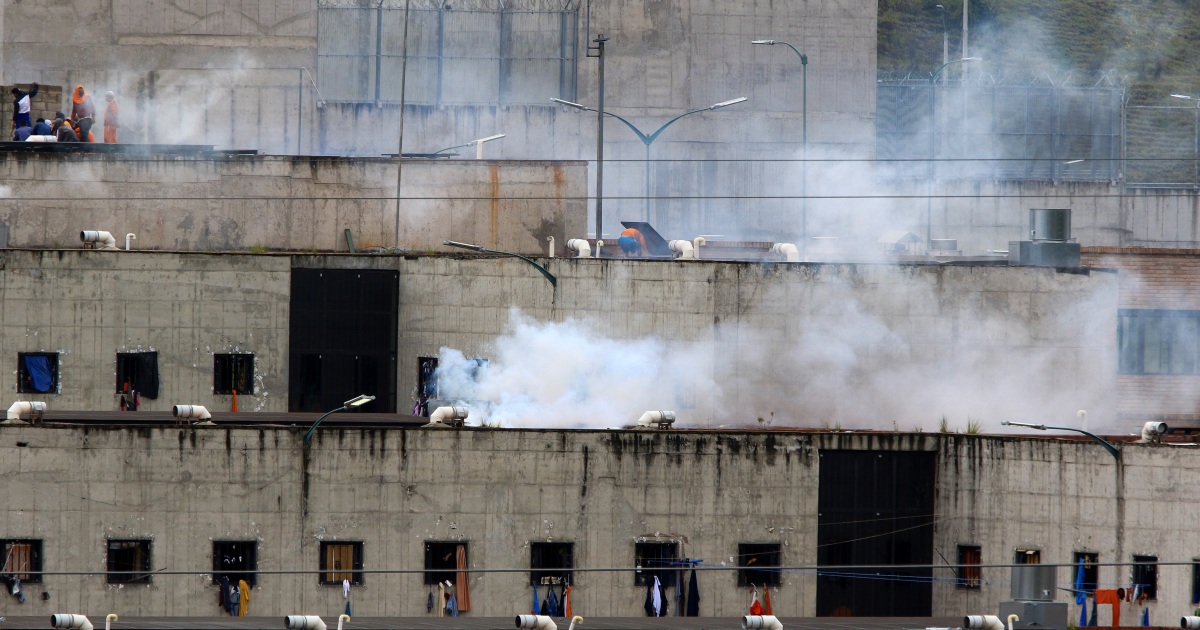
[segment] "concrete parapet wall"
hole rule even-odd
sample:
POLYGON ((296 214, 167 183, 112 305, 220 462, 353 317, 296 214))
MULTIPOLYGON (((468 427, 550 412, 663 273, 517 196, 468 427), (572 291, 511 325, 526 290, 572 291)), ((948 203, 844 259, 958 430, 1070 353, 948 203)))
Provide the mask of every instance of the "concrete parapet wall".
POLYGON ((586 164, 575 162, 402 161, 402 198, 397 216, 397 160, 205 155, 198 156, 133 158, 109 155, 0 153, 0 172, 9 194, 0 200, 0 223, 8 225, 10 246, 63 248, 78 245, 80 230, 109 230, 123 246, 125 233, 136 233, 135 249, 218 251, 257 249, 347 251, 344 230, 351 230, 357 248, 396 248, 421 252, 445 250, 443 240, 458 240, 531 255, 547 253, 547 236, 555 236, 560 256, 568 238, 585 236, 586 164))

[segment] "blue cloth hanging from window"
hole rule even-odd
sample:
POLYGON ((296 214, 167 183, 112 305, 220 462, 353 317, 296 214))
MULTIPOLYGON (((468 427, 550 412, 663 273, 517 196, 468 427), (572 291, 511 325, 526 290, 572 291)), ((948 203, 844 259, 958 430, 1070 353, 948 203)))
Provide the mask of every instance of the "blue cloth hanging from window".
POLYGON ((33 390, 39 392, 49 392, 53 384, 53 378, 50 363, 50 357, 43 355, 25 355, 25 362, 26 370, 30 378, 30 385, 33 390))
POLYGON ((1076 598, 1075 600, 1077 604, 1086 605, 1086 593, 1084 589, 1085 577, 1085 573, 1084 558, 1079 558, 1078 567, 1074 586, 1076 598))
POLYGON ((557 597, 552 587, 546 588, 549 592, 548 597, 547 614, 553 616, 561 616, 557 597))

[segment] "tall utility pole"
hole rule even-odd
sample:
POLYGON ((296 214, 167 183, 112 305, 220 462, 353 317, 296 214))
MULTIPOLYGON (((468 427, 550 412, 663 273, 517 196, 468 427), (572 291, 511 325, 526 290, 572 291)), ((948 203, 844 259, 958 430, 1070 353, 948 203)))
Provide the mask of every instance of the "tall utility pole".
MULTIPOLYGON (((593 41, 594 45, 588 45, 587 56, 598 58, 598 98, 597 121, 597 150, 595 220, 595 237, 599 242, 603 237, 602 229, 603 217, 603 157, 604 135, 604 45, 609 39, 600 33, 593 41)), ((596 254, 599 255, 599 247, 596 254)))

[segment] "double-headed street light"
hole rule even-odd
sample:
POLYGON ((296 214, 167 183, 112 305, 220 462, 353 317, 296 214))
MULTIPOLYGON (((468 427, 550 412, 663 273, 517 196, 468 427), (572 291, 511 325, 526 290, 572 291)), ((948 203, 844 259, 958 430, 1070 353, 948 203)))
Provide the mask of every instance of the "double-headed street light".
MULTIPOLYGON (((647 222, 654 223, 657 219, 656 215, 652 220, 650 213, 650 146, 661 134, 669 126, 680 119, 689 115, 719 109, 746 101, 747 97, 738 97, 702 108, 688 111, 673 118, 662 125, 652 133, 646 134, 628 120, 612 112, 604 111, 603 114, 614 118, 625 124, 644 143, 646 152, 645 163, 645 210, 647 222)), ((579 110, 597 112, 598 110, 576 103, 556 98, 549 99, 556 103, 579 110)))

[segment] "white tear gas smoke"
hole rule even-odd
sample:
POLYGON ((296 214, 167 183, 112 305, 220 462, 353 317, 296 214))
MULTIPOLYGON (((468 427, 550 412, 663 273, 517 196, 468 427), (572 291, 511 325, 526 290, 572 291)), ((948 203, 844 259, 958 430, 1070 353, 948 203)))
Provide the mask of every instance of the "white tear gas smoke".
MULTIPOLYGON (((901 268, 878 266, 874 272, 839 266, 811 282, 792 312, 745 321, 714 324, 713 331, 694 331, 697 341, 666 343, 655 337, 625 339, 599 334, 600 325, 582 322, 542 323, 513 310, 510 329, 495 341, 494 352, 485 366, 452 349, 442 348, 437 378, 443 399, 471 406, 473 420, 505 426, 577 428, 602 428, 628 425, 645 410, 672 409, 680 413, 677 426, 801 427, 896 430, 967 430, 969 425, 997 432, 1003 419, 1077 425, 1076 409, 1093 409, 1093 423, 1109 421, 1115 372, 1115 281, 1075 283, 1067 277, 1036 281, 1057 286, 1053 291, 987 290, 996 281, 982 276, 1029 272, 1008 269, 948 271, 939 283, 900 281, 912 273, 901 268)), ((798 289, 780 282, 758 284, 756 302, 777 305, 798 289)))
MULTIPOLYGON (((631 425, 647 409, 676 409, 680 394, 703 384, 705 394, 719 395, 719 388, 712 378, 712 353, 704 354, 702 343, 680 348, 671 347, 656 338, 616 339, 599 334, 589 323, 569 319, 563 322, 538 322, 514 309, 510 314, 510 330, 495 341, 494 353, 484 366, 455 349, 441 348, 436 376, 441 396, 471 405, 471 421, 514 427, 602 428, 631 425), (479 400, 491 401, 490 410, 478 404, 479 400)), ((680 413, 682 421, 687 419, 686 411, 680 413)))

